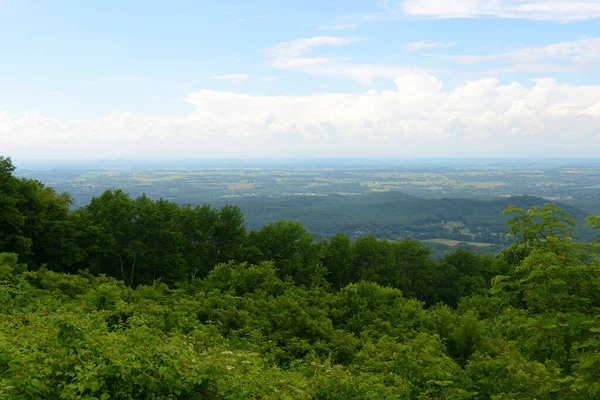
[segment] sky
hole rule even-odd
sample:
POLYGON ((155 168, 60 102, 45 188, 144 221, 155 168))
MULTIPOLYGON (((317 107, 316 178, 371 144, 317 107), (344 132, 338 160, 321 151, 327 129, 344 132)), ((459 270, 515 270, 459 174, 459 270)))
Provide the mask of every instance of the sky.
POLYGON ((0 154, 18 159, 84 159, 117 158, 142 159, 260 158, 565 157, 598 157, 600 153, 600 0, 368 0, 138 1, 0 0, 0 154))

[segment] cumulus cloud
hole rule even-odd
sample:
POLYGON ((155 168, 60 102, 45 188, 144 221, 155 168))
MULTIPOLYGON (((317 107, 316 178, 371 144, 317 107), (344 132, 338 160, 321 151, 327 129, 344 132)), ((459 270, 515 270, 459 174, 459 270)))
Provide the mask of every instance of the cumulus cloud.
POLYGON ((234 74, 228 74, 224 75, 212 76, 208 79, 215 80, 227 80, 236 83, 242 82, 249 79, 251 75, 244 73, 238 73, 234 74))
POLYGON ((486 17, 512 18, 538 20, 552 20, 564 22, 600 18, 600 2, 596 0, 451 0, 410 0, 398 1, 391 5, 389 0, 385 2, 388 10, 393 10, 401 9, 406 15, 427 18, 463 18, 486 17))
POLYGON ((310 54, 313 49, 324 46, 337 47, 362 41, 365 39, 353 37, 325 36, 316 36, 318 37, 300 39, 280 43, 266 51, 270 64, 277 69, 311 74, 350 78, 366 85, 371 83, 376 78, 385 78, 392 79, 396 76, 417 70, 413 67, 390 65, 353 64, 349 57, 314 56, 310 54))
POLYGON ((440 41, 427 40, 423 41, 417 41, 406 43, 404 46, 407 50, 412 51, 416 51, 437 48, 447 48, 452 47, 458 44, 458 41, 446 42, 440 41))
POLYGON ((600 150, 600 86, 575 86, 563 84, 551 79, 537 80, 529 87, 514 83, 504 85, 494 78, 467 82, 452 90, 446 90, 439 79, 426 73, 411 73, 394 78, 395 89, 380 91, 370 90, 360 94, 331 93, 307 96, 255 96, 230 92, 203 90, 189 94, 185 100, 196 109, 184 118, 156 117, 122 113, 113 113, 98 119, 56 119, 32 112, 19 115, 0 110, 0 148, 7 154, 17 157, 117 157, 268 157, 473 156, 596 156, 600 150))

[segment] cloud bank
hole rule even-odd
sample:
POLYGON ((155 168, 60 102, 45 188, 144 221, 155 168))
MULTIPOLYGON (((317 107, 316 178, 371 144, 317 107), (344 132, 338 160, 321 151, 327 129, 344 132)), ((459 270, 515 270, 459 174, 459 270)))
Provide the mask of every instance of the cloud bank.
POLYGON ((371 90, 361 94, 344 94, 334 93, 306 96, 261 96, 206 90, 190 93, 185 100, 196 109, 184 118, 158 117, 118 113, 112 113, 102 118, 61 120, 30 112, 19 116, 0 110, 0 152, 16 157, 43 158, 124 157, 139 158, 162 157, 188 158, 243 157, 319 157, 504 156, 597 156, 600 151, 600 86, 575 86, 562 84, 552 79, 537 80, 527 87, 517 83, 503 85, 494 78, 467 82, 452 90, 444 90, 442 82, 428 73, 408 73, 394 79, 395 89, 378 92, 371 90))

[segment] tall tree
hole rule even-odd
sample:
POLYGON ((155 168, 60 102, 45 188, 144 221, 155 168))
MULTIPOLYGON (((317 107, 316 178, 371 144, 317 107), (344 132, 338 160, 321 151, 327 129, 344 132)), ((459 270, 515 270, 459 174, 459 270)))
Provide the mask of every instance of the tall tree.
POLYGON ((32 245, 31 238, 24 236, 23 231, 26 220, 21 210, 21 198, 20 189, 21 181, 13 175, 15 168, 11 159, 0 156, 0 252, 12 252, 24 256, 30 254, 30 249, 32 245))
POLYGON ((276 266, 279 270, 280 276, 292 276, 297 283, 307 283, 309 276, 308 268, 311 263, 310 255, 313 248, 313 237, 304 227, 300 222, 286 221, 283 220, 264 226, 260 231, 252 232, 249 237, 250 246, 256 247, 260 251, 262 259, 266 261, 274 261, 276 266))
POLYGON ((214 235, 215 224, 218 219, 217 211, 212 209, 209 205, 192 207, 188 205, 182 208, 180 216, 180 228, 182 232, 183 251, 186 264, 186 273, 189 279, 201 278, 207 275, 210 270, 217 264, 217 254, 216 247, 212 239, 214 235))
POLYGON ((339 232, 330 239, 325 248, 325 253, 323 262, 330 272, 329 277, 329 281, 340 289, 351 282, 352 264, 353 259, 352 250, 352 243, 350 237, 343 233, 339 232))
POLYGON ((101 269, 107 268, 106 272, 119 276, 127 282, 132 282, 139 254, 142 249, 142 244, 136 234, 136 226, 140 217, 137 212, 135 203, 128 194, 120 190, 108 190, 98 197, 93 198, 88 206, 83 209, 95 229, 93 233, 96 235, 97 247, 100 257, 101 269))
POLYGON ((243 223, 243 215, 239 207, 235 206, 225 205, 218 213, 218 217, 214 224, 212 232, 211 240, 213 244, 217 262, 226 262, 234 259, 238 250, 244 241, 246 232, 243 223))

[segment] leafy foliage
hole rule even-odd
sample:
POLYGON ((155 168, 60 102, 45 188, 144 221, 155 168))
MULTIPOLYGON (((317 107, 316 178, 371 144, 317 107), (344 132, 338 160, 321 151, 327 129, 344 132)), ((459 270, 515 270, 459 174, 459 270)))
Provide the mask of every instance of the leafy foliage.
MULTIPOLYGON (((133 199, 120 190, 108 191, 80 210, 68 211, 69 198, 33 181, 15 179, 10 159, 0 159, 0 203, 0 275, 0 399, 74 398, 289 399, 586 399, 599 397, 600 341, 600 259, 596 242, 585 243, 574 241, 570 216, 550 205, 525 210, 512 208, 508 231, 518 239, 498 256, 481 256, 460 249, 439 261, 431 260, 429 250, 413 239, 389 241, 370 235, 353 240, 341 233, 328 240, 315 241, 299 222, 280 221, 247 234, 239 208, 183 207, 167 201, 154 201, 144 196, 133 199)), ((598 229, 597 217, 588 222, 598 229)))

